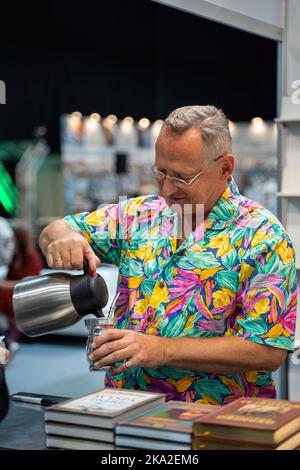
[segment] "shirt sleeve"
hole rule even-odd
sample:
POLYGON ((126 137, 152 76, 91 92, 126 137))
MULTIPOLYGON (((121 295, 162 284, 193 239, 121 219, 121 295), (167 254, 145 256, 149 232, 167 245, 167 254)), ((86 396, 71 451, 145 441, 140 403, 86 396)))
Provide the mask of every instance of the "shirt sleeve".
POLYGON ((283 231, 281 236, 276 236, 259 235, 254 238, 247 256, 243 258, 240 271, 236 313, 231 326, 227 333, 229 335, 233 334, 257 343, 293 351, 294 347, 296 320, 297 288, 297 282, 294 250, 287 234, 283 231))
POLYGON ((120 224, 120 219, 122 208, 120 204, 112 204, 101 208, 93 212, 84 212, 66 216, 65 219, 72 229, 82 234, 87 239, 96 255, 102 260, 100 261, 119 266, 120 260, 120 256, 122 245, 122 239, 126 238, 126 234, 122 232, 126 229, 126 224, 120 224))

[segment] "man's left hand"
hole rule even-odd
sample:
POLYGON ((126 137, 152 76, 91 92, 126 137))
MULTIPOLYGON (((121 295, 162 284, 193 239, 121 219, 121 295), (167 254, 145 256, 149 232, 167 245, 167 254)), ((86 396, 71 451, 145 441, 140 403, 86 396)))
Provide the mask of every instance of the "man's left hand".
POLYGON ((113 366, 116 362, 124 361, 122 365, 111 369, 111 374, 116 375, 120 374, 131 368, 142 367, 151 368, 155 368, 164 363, 164 338, 156 336, 140 333, 130 330, 124 330, 110 329, 101 335, 95 338, 93 345, 94 350, 90 357, 93 362, 95 367, 113 366))

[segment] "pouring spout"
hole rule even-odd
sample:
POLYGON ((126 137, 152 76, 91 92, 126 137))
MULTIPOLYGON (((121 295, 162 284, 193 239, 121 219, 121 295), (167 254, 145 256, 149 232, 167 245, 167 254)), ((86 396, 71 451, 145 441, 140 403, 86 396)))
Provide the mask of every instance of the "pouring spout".
POLYGON ((118 292, 115 296, 110 307, 108 317, 113 317, 115 312, 116 304, 118 298, 120 294, 120 292, 118 292))

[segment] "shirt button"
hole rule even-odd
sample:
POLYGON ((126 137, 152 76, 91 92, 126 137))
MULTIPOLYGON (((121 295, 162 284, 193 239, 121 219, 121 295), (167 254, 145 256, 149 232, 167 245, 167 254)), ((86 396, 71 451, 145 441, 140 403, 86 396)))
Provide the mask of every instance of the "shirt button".
POLYGON ((159 284, 159 286, 162 290, 164 287, 164 281, 160 281, 159 284))

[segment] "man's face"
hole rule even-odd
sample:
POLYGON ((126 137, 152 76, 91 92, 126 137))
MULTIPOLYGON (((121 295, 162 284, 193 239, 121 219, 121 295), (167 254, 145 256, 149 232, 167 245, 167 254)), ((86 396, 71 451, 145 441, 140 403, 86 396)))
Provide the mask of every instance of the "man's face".
POLYGON ((171 177, 178 177, 182 179, 188 179, 193 177, 207 166, 207 168, 191 185, 178 188, 171 181, 166 178, 163 182, 158 182, 160 194, 164 197, 169 206, 176 204, 180 205, 182 210, 184 210, 184 205, 188 204, 192 205, 192 210, 194 214, 196 210, 196 204, 203 204, 205 212, 211 209, 211 203, 222 194, 225 188, 227 179, 222 170, 222 162, 223 158, 215 162, 211 162, 220 155, 208 156, 204 149, 201 133, 196 127, 188 130, 182 134, 174 133, 170 128, 166 127, 160 134, 156 143, 156 154, 155 163, 158 169, 171 177))

